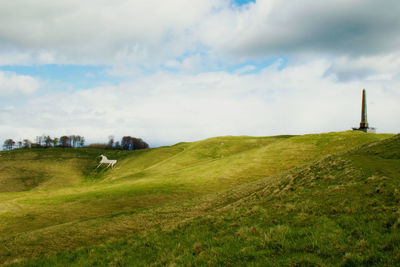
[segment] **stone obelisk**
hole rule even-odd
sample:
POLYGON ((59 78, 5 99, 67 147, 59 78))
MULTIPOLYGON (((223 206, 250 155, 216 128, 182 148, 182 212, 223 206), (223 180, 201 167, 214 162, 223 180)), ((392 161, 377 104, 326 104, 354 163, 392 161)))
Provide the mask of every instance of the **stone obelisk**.
POLYGON ((366 129, 368 128, 367 115, 366 96, 366 91, 367 90, 363 89, 362 94, 362 107, 361 116, 360 129, 366 129))
POLYGON ((363 89, 362 94, 362 103, 361 114, 361 118, 360 127, 358 128, 353 128, 353 130, 364 131, 362 132, 370 133, 374 133, 376 132, 375 128, 370 128, 367 119, 367 112, 366 95, 366 91, 367 90, 363 89))

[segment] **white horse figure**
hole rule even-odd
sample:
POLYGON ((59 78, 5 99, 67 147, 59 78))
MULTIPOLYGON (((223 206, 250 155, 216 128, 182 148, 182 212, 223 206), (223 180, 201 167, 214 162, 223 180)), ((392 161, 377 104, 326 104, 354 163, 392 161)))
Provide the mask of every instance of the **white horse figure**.
POLYGON ((116 164, 117 160, 111 160, 107 159, 107 157, 103 155, 99 155, 101 156, 97 156, 102 158, 100 162, 99 161, 99 165, 95 168, 97 169, 100 165, 104 164, 108 164, 107 168, 109 167, 113 168, 114 164, 116 164))

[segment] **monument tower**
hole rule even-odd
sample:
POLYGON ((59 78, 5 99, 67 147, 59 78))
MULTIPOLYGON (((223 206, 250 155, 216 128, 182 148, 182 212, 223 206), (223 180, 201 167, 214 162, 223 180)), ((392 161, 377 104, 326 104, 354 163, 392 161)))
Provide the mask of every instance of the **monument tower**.
POLYGON ((357 130, 362 131, 368 133, 375 133, 376 131, 376 129, 374 128, 370 128, 368 124, 367 117, 367 112, 366 95, 366 91, 367 90, 363 89, 362 94, 362 103, 361 114, 361 118, 360 127, 358 128, 353 128, 353 130, 357 130))

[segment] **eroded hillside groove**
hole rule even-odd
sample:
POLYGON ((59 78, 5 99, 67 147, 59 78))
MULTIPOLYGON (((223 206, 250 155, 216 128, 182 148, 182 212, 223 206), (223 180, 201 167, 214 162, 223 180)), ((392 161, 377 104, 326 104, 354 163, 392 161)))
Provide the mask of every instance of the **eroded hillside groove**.
MULTIPOLYGON (((389 186, 386 179, 379 175, 379 164, 371 169, 364 169, 360 162, 371 154, 380 156, 382 164, 394 164, 398 162, 398 155, 393 146, 398 144, 399 136, 382 141, 377 141, 367 135, 346 137, 347 133, 336 134, 339 139, 353 138, 351 142, 337 151, 333 148, 326 149, 326 145, 337 141, 334 133, 328 137, 332 140, 327 143, 322 142, 324 137, 315 136, 284 139, 280 139, 278 149, 287 141, 290 149, 295 148, 294 143, 299 142, 300 152, 305 153, 301 146, 302 142, 312 141, 315 151, 307 144, 309 155, 290 168, 282 168, 270 175, 260 172, 268 161, 261 161, 259 168, 254 170, 256 179, 249 179, 238 184, 233 177, 227 176, 229 184, 220 185, 217 161, 200 166, 193 166, 189 169, 179 169, 184 173, 172 172, 176 177, 161 173, 172 166, 165 166, 171 158, 160 161, 154 168, 159 169, 147 178, 142 178, 140 182, 126 180, 107 182, 106 177, 80 186, 54 190, 7 193, 0 194, 0 207, 8 211, 0 214, 0 222, 2 234, 0 238, 0 259, 3 263, 47 254, 51 251, 61 251, 99 244, 116 238, 139 237, 151 232, 161 231, 167 235, 176 233, 174 229, 189 228, 203 218, 208 222, 223 224, 225 219, 232 220, 239 215, 229 228, 239 227, 237 237, 264 231, 264 226, 248 226, 246 217, 252 218, 257 215, 264 216, 261 223, 280 225, 290 234, 293 227, 284 223, 284 215, 290 213, 301 225, 310 216, 325 216, 331 225, 337 214, 351 215, 358 211, 359 206, 348 206, 349 201, 344 199, 336 203, 336 197, 359 187, 376 197, 374 190, 379 187, 382 194, 386 194, 389 186), (328 210, 324 206, 314 205, 313 201, 331 196, 336 206, 328 210), (216 176, 191 176, 193 169, 202 172, 207 168, 217 168, 216 176), (312 138, 322 138, 319 146, 327 152, 322 155, 312 138), (377 178, 376 185, 367 182, 374 174, 377 178), (272 218, 272 214, 283 216, 280 220, 272 218), (83 209, 89 209, 83 213, 73 213, 83 209), (29 225, 23 227, 28 219, 29 225)), ((264 145, 223 158, 232 164, 254 158, 252 154, 268 153, 264 145)), ((192 158, 184 158, 181 164, 194 161, 196 155, 192 158)), ((397 168, 386 174, 389 178, 397 173, 397 168)), ((118 170, 112 170, 104 175, 114 175, 118 170)), ((341 222, 334 224, 342 228, 346 225, 341 222)), ((176 159, 182 156, 182 152, 175 154, 176 159)), ((142 152, 137 156, 145 156, 146 152, 142 152)), ((272 156, 283 155, 287 152, 276 154, 272 156)), ((121 155, 127 160, 128 155, 121 155)), ((239 171, 231 175, 239 175, 239 171)), ((383 139, 389 136, 377 137, 383 139)))

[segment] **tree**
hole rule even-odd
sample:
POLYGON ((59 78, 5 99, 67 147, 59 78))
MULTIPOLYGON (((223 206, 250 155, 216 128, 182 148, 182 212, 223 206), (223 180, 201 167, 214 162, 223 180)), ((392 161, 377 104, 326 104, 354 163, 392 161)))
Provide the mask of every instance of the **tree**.
POLYGON ((82 137, 79 135, 73 135, 72 138, 72 145, 75 149, 76 148, 80 146, 80 142, 82 137))
POLYGON ((132 138, 132 144, 133 148, 131 149, 135 150, 140 149, 145 149, 149 147, 147 143, 145 142, 140 138, 132 138))
POLYGON ((12 139, 8 139, 4 141, 3 148, 6 150, 12 150, 14 145, 15 145, 15 141, 12 139))
POLYGON ((74 135, 70 135, 69 137, 70 147, 75 147, 76 141, 76 136, 74 135))
POLYGON ((59 142, 59 138, 55 137, 54 137, 52 141, 53 143, 53 147, 56 147, 59 142))
POLYGON ((121 141, 121 146, 123 150, 132 150, 132 137, 130 136, 124 136, 121 141))
POLYGON ((59 140, 61 147, 71 147, 71 142, 70 137, 66 136, 61 136, 60 138, 60 142, 59 140))
POLYGON ((45 144, 45 146, 46 148, 51 146, 52 142, 53 144, 53 139, 49 136, 45 136, 44 140, 45 144))
POLYGON ((113 148, 114 142, 114 137, 115 136, 111 135, 107 138, 109 139, 108 144, 108 148, 111 149, 113 148))
POLYGON ((37 147, 41 147, 42 145, 42 136, 36 136, 36 145, 37 147))
POLYGON ((80 147, 83 147, 85 142, 85 138, 82 136, 81 136, 79 144, 80 144, 80 147))
POLYGON ((115 149, 120 150, 121 148, 120 142, 118 141, 116 141, 115 144, 115 149))
POLYGON ((23 142, 23 147, 26 148, 31 148, 32 144, 32 142, 28 139, 24 139, 23 142))
POLYGON ((147 143, 142 140, 142 139, 129 136, 124 136, 121 141, 121 146, 123 150, 131 150, 144 149, 149 147, 147 143))

